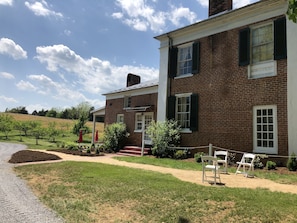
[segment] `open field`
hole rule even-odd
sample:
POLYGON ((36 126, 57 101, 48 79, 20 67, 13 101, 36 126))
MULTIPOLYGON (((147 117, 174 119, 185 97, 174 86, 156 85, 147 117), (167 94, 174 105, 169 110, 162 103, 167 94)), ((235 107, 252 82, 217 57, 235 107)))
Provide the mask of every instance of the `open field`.
MULTIPOLYGON (((15 121, 37 121, 41 123, 42 127, 47 128, 50 123, 56 123, 56 128, 62 131, 63 134, 55 138, 54 142, 49 139, 46 135, 38 139, 38 145, 36 145, 36 140, 33 136, 27 135, 29 136, 20 135, 20 132, 16 130, 10 131, 8 137, 7 141, 4 133, 0 132, 0 141, 7 142, 13 142, 25 144, 31 149, 50 149, 57 148, 57 144, 63 144, 67 145, 76 143, 79 137, 71 132, 76 120, 72 120, 55 118, 39 116, 21 114, 11 113, 0 113, 1 114, 5 114, 9 115, 13 117, 15 121)), ((103 135, 104 127, 104 123, 96 122, 96 130, 98 130, 99 136, 99 140, 103 135)), ((83 138, 84 142, 89 146, 91 142, 92 137, 92 133, 84 134, 83 138)), ((90 129, 92 131, 93 126, 93 122, 88 121, 86 124, 90 129)))
MULTIPOLYGON (((43 127, 47 127, 49 122, 55 122, 61 129, 66 130, 70 130, 77 120, 62 119, 58 118, 54 118, 42 116, 27 115, 23 114, 11 113, 0 113, 1 114, 6 114, 11 116, 17 121, 40 121, 43 127)), ((97 129, 99 133, 102 133, 104 128, 104 123, 102 123, 96 122, 96 131, 97 129)), ((86 126, 88 126, 91 130, 93 127, 93 122, 88 121, 86 124, 86 126)))

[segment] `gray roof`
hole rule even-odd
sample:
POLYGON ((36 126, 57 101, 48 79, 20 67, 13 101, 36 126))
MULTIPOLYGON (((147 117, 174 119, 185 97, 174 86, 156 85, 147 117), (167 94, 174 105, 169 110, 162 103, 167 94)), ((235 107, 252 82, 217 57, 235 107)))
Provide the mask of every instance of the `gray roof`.
POLYGON ((145 88, 153 87, 154 86, 158 86, 159 82, 158 79, 154 79, 154 80, 147 81, 139 84, 137 84, 127 87, 116 90, 111 91, 103 94, 103 95, 107 95, 116 93, 125 92, 129 91, 134 90, 145 88))

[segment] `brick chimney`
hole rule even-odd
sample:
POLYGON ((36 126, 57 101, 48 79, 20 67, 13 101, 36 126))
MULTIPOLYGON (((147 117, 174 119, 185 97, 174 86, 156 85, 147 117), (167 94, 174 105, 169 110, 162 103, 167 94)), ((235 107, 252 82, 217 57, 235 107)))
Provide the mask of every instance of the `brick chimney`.
POLYGON ((126 87, 133 86, 131 85, 139 84, 141 80, 140 76, 129 73, 127 76, 127 80, 126 87))
POLYGON ((225 11, 232 10, 232 0, 209 0, 209 17, 211 16, 225 11))

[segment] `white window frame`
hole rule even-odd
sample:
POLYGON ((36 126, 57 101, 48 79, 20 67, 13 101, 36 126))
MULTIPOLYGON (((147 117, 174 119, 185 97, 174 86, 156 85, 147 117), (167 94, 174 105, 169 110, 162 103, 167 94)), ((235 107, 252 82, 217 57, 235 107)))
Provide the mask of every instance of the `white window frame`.
POLYGON ((250 38, 250 64, 248 67, 248 75, 250 79, 261 78, 265 77, 276 76, 277 74, 277 64, 273 57, 273 47, 272 50, 272 58, 269 60, 253 63, 253 39, 252 35, 254 30, 269 25, 273 26, 272 27, 272 34, 271 32, 272 38, 272 44, 274 47, 274 29, 273 22, 268 22, 270 23, 266 23, 251 27, 250 38))
POLYGON ((175 120, 177 120, 178 124, 182 126, 180 122, 182 121, 178 118, 180 113, 180 115, 188 114, 188 120, 185 121, 188 122, 188 127, 185 128, 181 127, 181 132, 184 133, 191 133, 192 131, 190 129, 190 125, 191 107, 191 97, 192 93, 187 93, 183 94, 176 94, 176 99, 175 120), (188 111, 180 111, 179 113, 179 103, 178 105, 179 98, 189 98, 188 111))
POLYGON ((117 114, 117 123, 124 123, 124 114, 117 114))
POLYGON ((260 153, 271 154, 278 154, 278 139, 277 116, 277 106, 275 105, 267 105, 263 106, 254 106, 253 109, 253 136, 254 152, 260 153), (272 109, 272 115, 267 112, 272 109), (261 110, 261 114, 257 114, 259 110, 261 110), (273 142, 273 146, 268 145, 272 142, 273 142), (266 112, 266 114, 263 114, 264 109, 266 112), (260 143, 261 145, 258 144, 260 143))
POLYGON ((177 64, 177 74, 175 78, 175 79, 182 78, 186 77, 193 76, 192 72, 192 68, 193 52, 193 43, 189 43, 185 44, 178 46, 177 64), (181 62, 181 55, 182 50, 187 49, 185 48, 190 48, 191 60, 182 60, 181 62), (185 72, 181 73, 181 68, 180 64, 182 63, 186 63, 187 62, 191 62, 191 65, 187 67, 190 68, 189 72, 185 72))

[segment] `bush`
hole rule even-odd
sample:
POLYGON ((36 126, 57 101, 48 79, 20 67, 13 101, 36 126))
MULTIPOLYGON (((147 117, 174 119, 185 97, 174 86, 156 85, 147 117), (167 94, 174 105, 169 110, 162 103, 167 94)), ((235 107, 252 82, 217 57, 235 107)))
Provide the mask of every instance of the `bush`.
POLYGON ((287 162, 287 168, 291 171, 296 171, 297 169, 297 165, 295 153, 292 153, 287 162))
POLYGON ((186 159, 187 157, 187 150, 177 150, 174 155, 174 158, 177 159, 186 159))
POLYGON ((114 123, 112 124, 107 126, 104 130, 104 148, 111 151, 116 152, 124 145, 124 141, 129 135, 126 129, 126 125, 123 123, 114 123))
POLYGON ((194 158, 197 163, 201 163, 202 161, 201 157, 205 154, 203 152, 199 152, 194 154, 194 158))
POLYGON ((259 155, 256 155, 256 157, 254 161, 254 168, 257 169, 263 169, 264 168, 264 164, 261 162, 261 158, 265 157, 263 155, 263 157, 259 155))
POLYGON ((171 157, 172 149, 168 148, 170 147, 174 147, 180 144, 180 127, 176 121, 170 120, 168 120, 163 122, 158 122, 152 121, 148 127, 147 129, 147 133, 151 139, 153 145, 152 150, 152 154, 157 157, 171 157))
POLYGON ((266 166, 267 169, 270 170, 275 170, 276 168, 276 163, 272 161, 267 161, 266 166))

